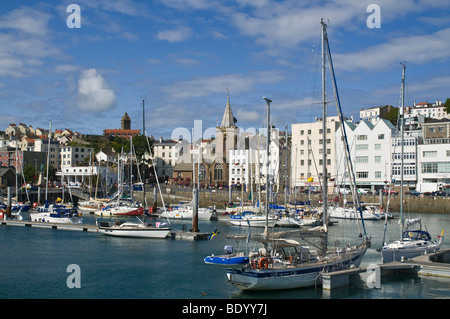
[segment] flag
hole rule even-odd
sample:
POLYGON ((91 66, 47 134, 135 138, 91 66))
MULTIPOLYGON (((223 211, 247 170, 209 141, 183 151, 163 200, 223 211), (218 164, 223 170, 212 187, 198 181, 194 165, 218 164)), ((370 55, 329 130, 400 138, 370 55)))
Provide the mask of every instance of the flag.
POLYGON ((219 232, 217 229, 217 227, 210 235, 209 240, 211 240, 214 236, 218 234, 219 232))

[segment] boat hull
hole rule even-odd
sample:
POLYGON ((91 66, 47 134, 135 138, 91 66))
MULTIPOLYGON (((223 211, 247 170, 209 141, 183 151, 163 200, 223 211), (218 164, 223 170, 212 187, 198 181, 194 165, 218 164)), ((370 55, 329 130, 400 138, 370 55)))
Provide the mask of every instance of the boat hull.
MULTIPOLYGON (((349 219, 354 220, 361 219, 360 214, 359 212, 355 212, 354 210, 339 207, 334 209, 330 209, 328 212, 329 217, 332 219, 349 219)), ((363 219, 366 220, 380 220, 381 216, 381 215, 364 210, 363 211, 363 219)))
POLYGON ((144 214, 144 210, 143 206, 138 208, 123 209, 117 208, 112 208, 103 210, 99 210, 95 211, 95 215, 104 216, 140 216, 144 214))
POLYGON ((98 232, 109 236, 124 237, 147 238, 152 238, 163 239, 167 237, 170 233, 170 229, 166 228, 139 229, 120 229, 112 227, 99 227, 98 232))
POLYGON ((416 243, 416 246, 403 247, 399 246, 394 243, 394 245, 390 245, 383 247, 381 252, 382 258, 382 263, 388 263, 398 261, 402 261, 403 258, 410 259, 422 255, 435 252, 439 250, 443 242, 427 245, 424 243, 421 244, 426 246, 419 247, 419 243, 416 243))
POLYGON ((244 290, 272 290, 289 289, 309 287, 321 284, 321 274, 328 272, 341 270, 359 266, 367 248, 363 248, 357 253, 353 254, 347 258, 343 258, 334 262, 328 262, 306 263, 296 267, 285 267, 277 268, 255 269, 249 268, 235 269, 231 268, 227 270, 227 279, 230 284, 244 290))
MULTIPOLYGON (((193 212, 191 211, 168 211, 160 214, 160 217, 163 218, 181 219, 185 219, 190 220, 188 219, 193 219, 193 212)), ((212 211, 199 211, 197 217, 198 215, 198 220, 202 220, 202 221, 206 220, 210 220, 212 215, 212 211)))
POLYGON ((230 267, 240 267, 245 264, 249 264, 249 257, 245 256, 225 255, 222 255, 218 256, 209 256, 204 259, 205 264, 218 265, 230 267))
MULTIPOLYGON (((265 216, 247 216, 235 215, 231 215, 229 221, 232 225, 236 226, 257 227, 265 227, 266 223, 266 219, 265 216)), ((268 220, 268 226, 271 227, 275 226, 276 223, 278 219, 277 218, 269 217, 268 220)))

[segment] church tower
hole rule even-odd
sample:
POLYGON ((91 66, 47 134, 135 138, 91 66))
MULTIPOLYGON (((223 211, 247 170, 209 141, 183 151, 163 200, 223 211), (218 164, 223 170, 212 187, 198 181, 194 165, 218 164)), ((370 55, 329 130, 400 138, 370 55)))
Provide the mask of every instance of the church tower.
POLYGON ((224 162, 229 162, 225 159, 228 157, 228 151, 236 149, 239 133, 239 129, 236 125, 236 120, 233 115, 230 103, 230 97, 228 91, 227 97, 227 101, 224 114, 222 120, 221 125, 216 128, 217 151, 223 158, 224 162))
POLYGON ((131 120, 126 111, 125 113, 121 120, 121 129, 124 130, 131 130, 131 120))

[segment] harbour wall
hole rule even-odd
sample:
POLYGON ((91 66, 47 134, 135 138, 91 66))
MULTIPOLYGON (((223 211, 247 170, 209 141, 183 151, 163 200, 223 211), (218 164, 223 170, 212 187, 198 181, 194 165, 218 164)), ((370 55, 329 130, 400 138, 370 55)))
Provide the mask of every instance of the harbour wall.
MULTIPOLYGON (((403 212, 408 213, 450 213, 450 197, 416 196, 405 195, 403 198, 403 212)), ((220 209, 224 208, 224 204, 228 203, 230 194, 227 190, 200 190, 199 195, 199 205, 202 207, 215 206, 220 209)), ((192 198, 192 188, 162 188, 164 204, 177 204, 183 201, 190 201, 192 198)), ((360 201, 366 203, 378 205, 382 204, 383 208, 386 209, 388 196, 370 195, 365 196, 360 196, 360 201)), ((389 212, 400 212, 400 195, 393 195, 389 201, 389 212)), ((319 201, 323 198, 321 194, 310 195, 312 205, 319 205, 319 201)), ((291 202, 298 201, 308 201, 308 194, 297 194, 295 200, 291 196, 291 202)), ((232 192, 232 201, 236 203, 240 202, 241 194, 239 190, 232 192)), ((149 189, 146 193, 147 202, 151 205, 154 199, 153 189, 149 189)), ((277 195, 277 203, 281 205, 284 204, 284 193, 277 195)), ((249 193, 243 192, 244 203, 249 199, 249 193)), ((162 203, 158 191, 157 198, 157 205, 161 207, 162 203)), ((136 195, 137 200, 142 200, 142 192, 136 195)), ((265 194, 261 194, 261 201, 265 202, 265 194)), ((351 196, 347 196, 347 200, 352 201, 351 196)))

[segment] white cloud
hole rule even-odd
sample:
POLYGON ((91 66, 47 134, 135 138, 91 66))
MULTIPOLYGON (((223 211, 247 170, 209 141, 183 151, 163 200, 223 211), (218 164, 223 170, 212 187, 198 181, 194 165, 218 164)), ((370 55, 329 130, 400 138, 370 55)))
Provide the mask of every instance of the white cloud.
POLYGON ((217 93, 225 93, 227 88, 234 94, 250 92, 257 84, 268 83, 276 83, 282 79, 282 75, 277 72, 266 71, 268 72, 256 72, 249 74, 228 74, 212 76, 199 77, 193 78, 189 80, 176 82, 162 88, 163 92, 165 93, 173 99, 177 99, 198 98, 207 97, 217 93))
POLYGON ((12 29, 21 31, 28 34, 41 36, 46 34, 48 31, 47 25, 50 15, 36 10, 31 8, 25 7, 21 7, 23 8, 16 9, 3 16, 0 20, 0 29, 12 29))
POLYGON ((385 43, 370 47, 361 51, 344 54, 333 54, 336 67, 339 69, 351 71, 360 70, 379 70, 383 68, 387 68, 402 61, 418 64, 434 61, 445 60, 450 59, 450 27, 428 35, 419 35, 395 38, 385 43))
POLYGON ((113 90, 109 88, 104 78, 98 73, 96 69, 89 69, 83 71, 78 81, 78 105, 82 110, 93 111, 102 111, 110 109, 116 105, 116 97, 113 90))
POLYGON ((165 40, 173 43, 183 41, 190 38, 193 34, 192 30, 188 27, 181 26, 177 28, 178 29, 159 31, 157 34, 157 38, 160 40, 165 40))

